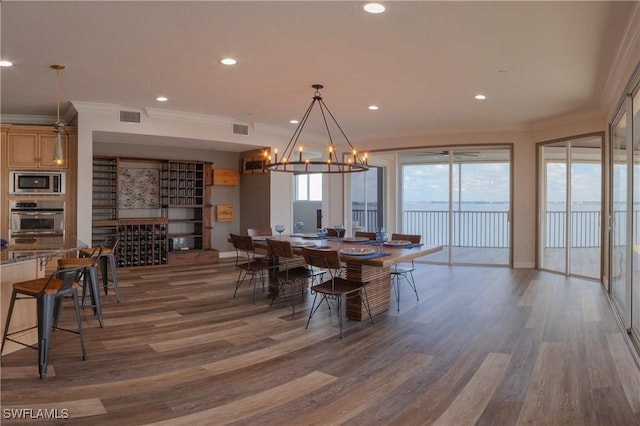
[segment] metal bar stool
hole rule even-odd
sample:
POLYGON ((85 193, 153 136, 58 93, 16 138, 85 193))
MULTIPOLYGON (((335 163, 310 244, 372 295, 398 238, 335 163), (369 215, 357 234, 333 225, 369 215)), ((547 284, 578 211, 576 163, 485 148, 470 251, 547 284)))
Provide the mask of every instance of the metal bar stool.
POLYGON ((47 278, 41 278, 14 283, 12 294, 0 349, 1 354, 6 340, 38 350, 39 377, 44 380, 47 370, 52 329, 57 329, 77 334, 79 335, 83 361, 87 359, 83 336, 77 289, 79 278, 84 268, 70 268, 56 271, 47 278), (22 300, 36 298, 37 304, 37 326, 8 333, 14 306, 16 300, 22 300), (62 298, 73 298, 77 327, 77 331, 61 328, 57 326, 59 316, 61 312, 61 306, 62 298), (10 336, 37 327, 38 331, 38 346, 29 345, 14 339, 10 336))
POLYGON ((82 272, 81 277, 83 282, 82 301, 82 306, 84 306, 87 289, 89 291, 92 303, 93 313, 97 316, 101 329, 103 326, 103 321, 99 288, 97 276, 97 265, 102 252, 102 247, 98 246, 93 251, 91 257, 85 258, 58 259, 58 269, 61 270, 71 268, 82 268, 82 272))
MULTIPOLYGON (((104 293, 106 296, 108 293, 108 282, 111 281, 114 289, 117 302, 120 303, 118 288, 118 280, 116 268, 115 253, 117 247, 119 243, 119 238, 114 237, 110 237, 105 240, 101 254, 99 258, 101 275, 103 283, 104 293), (109 263, 111 271, 111 280, 108 277, 108 267, 107 263, 109 263)), ((90 257, 95 249, 93 246, 92 248, 87 248, 80 251, 80 257, 90 257)))

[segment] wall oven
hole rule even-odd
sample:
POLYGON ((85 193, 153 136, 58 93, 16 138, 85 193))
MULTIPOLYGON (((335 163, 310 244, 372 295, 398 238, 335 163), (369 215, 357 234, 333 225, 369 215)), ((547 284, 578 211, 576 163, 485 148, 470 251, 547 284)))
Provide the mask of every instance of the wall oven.
POLYGON ((47 200, 29 201, 15 201, 10 201, 10 216, 9 225, 11 238, 26 236, 64 236, 64 201, 51 201, 47 200))
POLYGON ((10 194, 17 195, 62 195, 65 191, 65 173, 57 171, 10 171, 10 194))

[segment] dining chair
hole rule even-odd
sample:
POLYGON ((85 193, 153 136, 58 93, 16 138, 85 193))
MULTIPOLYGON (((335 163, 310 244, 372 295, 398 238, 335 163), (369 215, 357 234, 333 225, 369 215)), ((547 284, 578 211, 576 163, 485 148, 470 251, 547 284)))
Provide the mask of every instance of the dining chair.
POLYGON ((368 232, 360 231, 356 231, 354 236, 357 237, 365 237, 369 239, 370 240, 376 240, 376 237, 375 232, 368 232))
POLYGON ((314 298, 305 329, 307 328, 311 319, 324 300, 330 308, 329 300, 334 301, 338 317, 340 332, 340 339, 343 335, 343 309, 346 302, 346 297, 352 295, 359 295, 363 301, 372 324, 374 323, 371 313, 366 288, 367 283, 346 279, 342 277, 343 273, 341 260, 337 250, 326 250, 303 247, 302 250, 305 261, 310 267, 322 268, 326 270, 330 277, 329 279, 322 282, 311 287, 314 298), (318 294, 323 295, 320 301, 316 306, 316 302, 318 294))
POLYGON ((273 232, 271 228, 272 227, 263 227, 259 228, 248 228, 247 230, 247 234, 252 237, 261 236, 273 236, 273 232))
POLYGON ((277 294, 274 293, 270 306, 272 306, 275 300, 279 296, 282 298, 290 297, 292 306, 292 318, 295 314, 295 300, 297 291, 303 299, 309 280, 313 281, 318 277, 322 277, 325 271, 303 266, 295 266, 295 255, 290 241, 284 241, 267 239, 267 243, 270 254, 274 257, 278 269, 275 275, 278 281, 278 290, 277 294))
POLYGON ((51 344, 51 333, 53 329, 74 333, 79 336, 83 360, 87 359, 82 330, 82 324, 79 301, 77 290, 79 278, 84 268, 70 268, 53 272, 48 278, 40 278, 14 283, 1 345, 0 349, 1 353, 7 340, 34 349, 38 350, 39 375, 41 379, 45 379, 48 363, 48 357, 51 344), (37 326, 8 333, 16 300, 24 300, 26 299, 36 299, 38 321, 37 326), (77 325, 77 331, 58 327, 58 320, 62 310, 62 299, 71 297, 73 301, 77 325), (27 344, 11 337, 32 328, 38 328, 37 346, 27 344))
MULTIPOLYGON (((391 277, 392 285, 397 303, 397 310, 399 313, 400 295, 400 281, 404 278, 409 284, 416 296, 416 300, 419 301, 419 297, 413 275, 413 271, 415 270, 414 260, 412 259, 410 263, 394 264, 391 268, 391 277)), ((409 241, 414 244, 419 244, 421 240, 421 235, 403 234, 393 233, 391 237, 392 240, 402 240, 409 241)))
POLYGON ((255 305, 257 290, 257 280, 260 279, 264 291, 264 275, 273 267, 270 263, 268 259, 260 257, 256 257, 255 249, 252 237, 234 234, 230 234, 232 244, 236 251, 236 268, 239 272, 238 278, 235 286, 234 297, 235 298, 239 287, 243 283, 247 276, 249 276, 249 284, 253 286, 253 302, 255 305))

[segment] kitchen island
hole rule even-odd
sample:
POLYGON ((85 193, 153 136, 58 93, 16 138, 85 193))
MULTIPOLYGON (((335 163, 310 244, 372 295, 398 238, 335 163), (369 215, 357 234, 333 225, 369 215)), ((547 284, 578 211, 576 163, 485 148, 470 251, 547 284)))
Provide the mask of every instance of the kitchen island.
MULTIPOLYGON (((0 328, 3 332, 11 297, 13 283, 43 277, 48 273, 55 270, 57 258, 72 254, 81 249, 86 248, 87 244, 74 237, 30 237, 10 240, 7 245, 0 249, 0 283, 1 315, 2 321, 0 328)), ((9 332, 37 326, 36 304, 35 299, 16 302, 9 332)), ((37 328, 31 328, 23 333, 13 336, 26 344, 37 344, 37 328)), ((7 340, 3 354, 13 352, 24 347, 7 340)))

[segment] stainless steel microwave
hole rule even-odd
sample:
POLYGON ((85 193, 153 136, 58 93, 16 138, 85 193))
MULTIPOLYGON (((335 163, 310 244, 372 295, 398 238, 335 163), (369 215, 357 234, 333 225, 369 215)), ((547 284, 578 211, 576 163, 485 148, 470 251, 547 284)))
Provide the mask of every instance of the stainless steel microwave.
POLYGON ((65 173, 58 171, 32 171, 10 171, 10 194, 19 195, 61 195, 65 193, 65 173))

